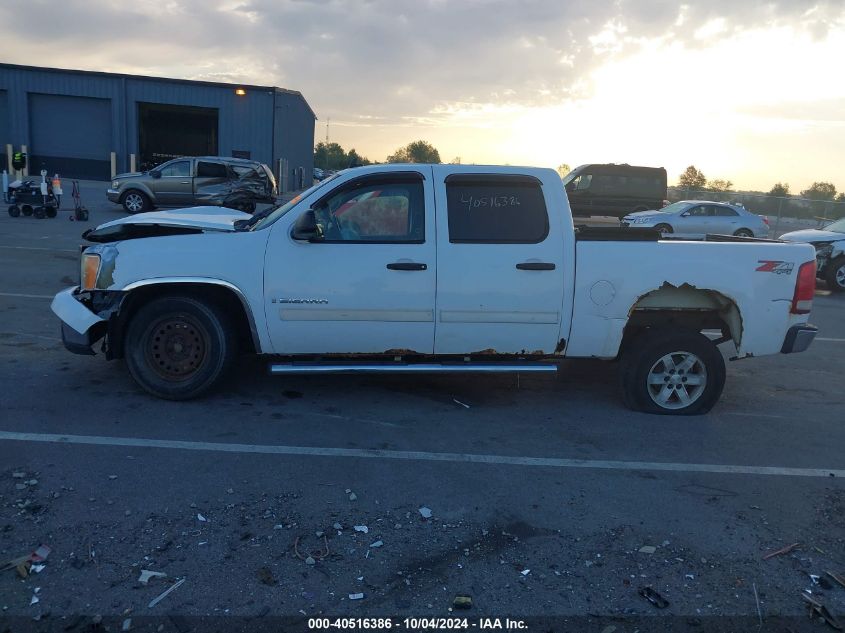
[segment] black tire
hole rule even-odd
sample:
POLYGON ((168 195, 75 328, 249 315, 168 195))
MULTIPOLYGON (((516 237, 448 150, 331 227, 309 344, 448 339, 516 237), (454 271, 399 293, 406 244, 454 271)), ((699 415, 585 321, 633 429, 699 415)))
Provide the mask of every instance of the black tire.
POLYGON ((825 269, 824 277, 829 289, 834 292, 845 292, 845 256, 841 256, 828 263, 825 269))
POLYGON ((735 231, 733 235, 739 237, 753 237, 753 232, 748 229, 740 229, 736 231, 735 231))
POLYGON ((11 217, 15 218, 20 216, 21 212, 18 206, 16 205, 10 205, 8 208, 8 213, 11 217))
POLYGON ((152 206, 149 197, 141 191, 133 189, 126 191, 121 198, 121 203, 127 213, 132 214, 149 211, 152 206))
POLYGON ((715 344, 702 334, 692 331, 675 331, 664 329, 650 329, 637 336, 624 350, 619 370, 619 374, 624 404, 633 410, 656 414, 673 415, 697 415, 707 413, 718 400, 723 390, 726 374, 724 359, 715 344), (673 363, 672 368, 664 361, 666 357, 673 363), (690 403, 684 404, 684 397, 688 398, 690 403), (692 383, 693 377, 701 384, 692 383), (687 369, 684 361, 691 363, 687 369))
POLYGON ((24 216, 28 217, 33 215, 33 207, 30 205, 25 204, 21 206, 21 211, 23 215, 24 216))
POLYGON ((658 231, 663 234, 673 234, 673 229, 671 225, 663 223, 661 223, 653 227, 658 231))
POLYGON ((42 219, 46 218, 46 212, 44 207, 42 206, 36 206, 33 210, 33 216, 38 219, 42 219))
POLYGON ((204 301, 186 296, 167 296, 154 300, 140 308, 130 321, 125 336, 125 358, 131 375, 140 386, 157 397, 172 400, 185 400, 194 398, 211 389, 224 375, 236 354, 236 341, 230 321, 223 311, 204 301))
POLYGON ((57 216, 57 212, 58 210, 56 206, 49 205, 45 207, 45 213, 47 218, 56 218, 57 216))

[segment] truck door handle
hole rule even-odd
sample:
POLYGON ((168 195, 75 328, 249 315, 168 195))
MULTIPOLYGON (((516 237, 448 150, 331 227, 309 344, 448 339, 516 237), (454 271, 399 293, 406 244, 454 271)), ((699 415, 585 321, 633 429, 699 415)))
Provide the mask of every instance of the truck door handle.
POLYGON ((181 181, 180 185, 181 184, 190 184, 190 181, 181 181))
POLYGON ((427 270, 427 265, 423 263, 405 262, 396 262, 394 263, 390 263, 386 265, 387 269, 391 270, 412 271, 423 271, 427 270))
POLYGON ((555 270, 556 267, 554 263, 536 262, 525 262, 516 264, 516 268, 520 270, 534 270, 538 271, 545 270, 555 270))

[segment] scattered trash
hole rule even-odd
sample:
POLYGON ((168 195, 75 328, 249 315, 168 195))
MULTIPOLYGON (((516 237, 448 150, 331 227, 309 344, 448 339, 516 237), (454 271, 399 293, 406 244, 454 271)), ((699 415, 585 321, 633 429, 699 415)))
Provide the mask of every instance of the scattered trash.
POLYGON ((756 587, 756 583, 753 583, 753 589, 755 598, 756 606, 760 626, 761 628, 763 623, 762 612, 760 607, 760 603, 756 587))
POLYGON ((774 557, 792 552, 795 549, 799 547, 800 543, 794 543, 780 549, 770 552, 766 554, 762 557, 762 560, 767 560, 774 557))
POLYGON ((382 540, 378 540, 370 544, 371 549, 372 548, 379 548, 383 546, 384 544, 382 540))
POLYGON ((829 611, 826 606, 816 600, 805 593, 801 593, 802 597, 807 603, 810 619, 818 617, 834 629, 839 631, 843 630, 843 626, 838 621, 829 611))
POLYGON ((109 480, 115 480, 119 477, 115 474, 110 474, 108 477, 109 480))
POLYGON ((613 625, 609 625, 602 629, 601 633, 614 633, 617 629, 617 627, 613 625))
POLYGON ((357 496, 356 493, 352 492, 350 492, 348 496, 349 501, 353 501, 357 500, 357 496))
POLYGON ((649 554, 653 554, 657 551, 655 546, 647 545, 643 545, 638 551, 641 553, 649 554))
POLYGON ((316 561, 312 556, 308 556, 307 558, 306 556, 305 563, 308 565, 315 565, 316 563, 316 561))
POLYGON ((146 570, 142 569, 138 578, 138 582, 144 585, 147 585, 150 579, 159 577, 163 578, 167 576, 165 573, 156 571, 146 570))
POLYGON ((813 585, 818 585, 820 577, 817 575, 807 573, 813 585))
POLYGON ((352 600, 360 600, 364 598, 364 593, 353 593, 348 595, 349 599, 352 600))
POLYGON ((33 564, 31 568, 31 572, 32 571, 39 573, 45 569, 46 565, 42 564, 33 564))
POLYGON ((263 584, 270 586, 275 586, 277 582, 271 570, 268 567, 264 566, 257 570, 256 575, 257 579, 263 584))
POLYGON ((364 525, 357 525, 353 527, 356 532, 361 532, 365 534, 367 534, 369 530, 368 526, 364 525))
POLYGON ((472 606, 472 598, 468 595, 459 594, 454 597, 453 603, 453 608, 458 609, 470 609, 472 606))
POLYGON ((685 574, 685 578, 690 580, 694 580, 694 575, 692 574, 685 574))
POLYGON ((845 575, 835 573, 827 570, 826 574, 845 589, 845 575))
POLYGON ((197 520, 201 522, 208 522, 208 519, 201 514, 199 512, 197 515, 197 520))
POLYGON ((334 529, 339 531, 343 529, 343 527, 340 523, 336 522, 332 525, 334 529))
POLYGON ((531 570, 529 569, 524 569, 520 572, 522 576, 526 576, 529 575, 531 570))
POLYGON ((132 626, 132 622, 131 618, 127 618, 123 621, 121 630, 124 632, 130 631, 132 626))
POLYGON ((321 560, 325 558, 329 555, 329 548, 327 539, 325 535, 323 535, 323 541, 324 551, 313 551, 308 555, 304 557, 299 550, 299 545, 300 537, 296 537, 294 544, 294 550, 295 556, 301 560, 305 560, 306 564, 312 565, 315 564, 316 560, 321 560), (309 558, 314 562, 307 562, 309 558))
POLYGON ((470 405, 469 405, 458 400, 454 398, 453 397, 453 402, 467 409, 471 409, 470 405))
POLYGON ((15 489, 19 491, 25 490, 27 489, 27 485, 23 483, 19 483, 15 484, 15 489))
POLYGON ((166 597, 180 586, 185 582, 186 578, 182 578, 176 582, 170 587, 162 593, 148 604, 148 608, 153 608, 166 597))
POLYGON ((25 478, 26 474, 25 472, 12 472, 12 477, 17 479, 21 479, 25 478))
POLYGON ((655 590, 650 587, 642 587, 638 591, 639 595, 645 599, 657 608, 662 609, 669 606, 669 602, 655 590))
POLYGON ((419 508, 419 512, 421 516, 425 519, 431 518, 432 516, 432 510, 429 508, 424 506, 419 508))
POLYGON ((0 571, 15 569, 22 578, 26 578, 32 565, 38 563, 43 563, 47 558, 51 551, 51 547, 44 545, 40 545, 37 549, 30 554, 13 559, 7 561, 0 566, 0 571))
POLYGON ((35 595, 34 594, 31 598, 30 605, 31 606, 40 602, 40 599, 35 595))

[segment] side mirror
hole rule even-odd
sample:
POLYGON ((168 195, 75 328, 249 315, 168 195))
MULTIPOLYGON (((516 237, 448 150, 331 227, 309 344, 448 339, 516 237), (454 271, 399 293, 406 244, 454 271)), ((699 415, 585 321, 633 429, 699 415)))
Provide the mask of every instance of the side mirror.
POLYGON ((313 209, 309 209, 296 220, 291 233, 291 237, 295 240, 313 242, 322 241, 324 237, 322 227, 317 223, 315 213, 313 209))
POLYGON ((161 178, 161 171, 155 170, 151 170, 149 173, 152 178, 157 179, 161 178))
POLYGON ((685 211, 679 215, 681 216, 679 217, 688 217, 691 215, 689 211, 685 211))

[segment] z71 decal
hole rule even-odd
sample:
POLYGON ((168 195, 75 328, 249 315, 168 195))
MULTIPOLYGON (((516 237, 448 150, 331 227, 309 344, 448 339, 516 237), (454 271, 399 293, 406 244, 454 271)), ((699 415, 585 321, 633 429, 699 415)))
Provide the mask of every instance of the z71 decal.
POLYGON ((758 260, 759 267, 755 268, 757 272, 767 272, 779 274, 791 275, 794 267, 794 262, 789 262, 777 260, 758 260))

